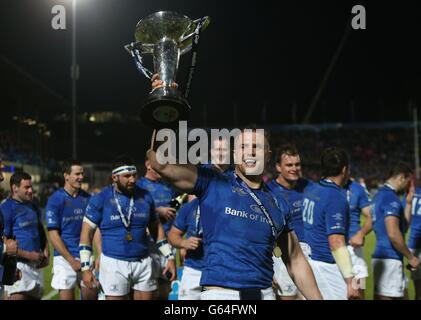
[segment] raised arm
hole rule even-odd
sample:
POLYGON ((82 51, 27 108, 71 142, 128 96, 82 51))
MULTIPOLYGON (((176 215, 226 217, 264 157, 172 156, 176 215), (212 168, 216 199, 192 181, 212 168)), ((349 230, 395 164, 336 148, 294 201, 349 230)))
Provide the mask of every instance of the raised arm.
POLYGON ((187 164, 183 165, 177 164, 160 164, 157 158, 157 154, 153 149, 149 149, 147 155, 151 163, 152 168, 162 176, 162 177, 176 188, 183 192, 190 193, 192 192, 196 183, 197 177, 197 167, 193 165, 187 164))

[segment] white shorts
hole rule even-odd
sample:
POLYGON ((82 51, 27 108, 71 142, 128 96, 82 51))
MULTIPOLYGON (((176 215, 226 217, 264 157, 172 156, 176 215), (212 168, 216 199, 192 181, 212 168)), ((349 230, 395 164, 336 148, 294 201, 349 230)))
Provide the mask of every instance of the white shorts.
POLYGON ((127 261, 115 259, 101 254, 101 259, 99 277, 99 281, 106 296, 126 296, 130 291, 132 289, 139 291, 149 292, 157 289, 157 282, 152 273, 152 261, 151 257, 147 257, 139 261, 127 261))
POLYGON ((19 293, 23 293, 31 296, 32 297, 41 299, 43 295, 44 287, 44 280, 43 269, 37 269, 34 264, 31 263, 17 262, 17 267, 21 272, 21 279, 17 281, 11 286, 5 286, 5 290, 8 295, 19 293))
POLYGON ((347 286, 345 281, 337 265, 319 261, 309 259, 309 263, 312 268, 318 287, 321 293, 324 300, 347 300, 347 286))
POLYGON ((364 258, 363 248, 361 247, 353 248, 355 247, 348 245, 347 248, 350 254, 353 268, 352 271, 355 278, 358 279, 367 278, 368 276, 368 267, 364 259, 364 258))
MULTIPOLYGON (((149 241, 148 242, 148 246, 150 254, 152 261, 153 277, 157 279, 159 278, 165 280, 167 280, 163 274, 162 273, 164 269, 165 269, 168 262, 168 260, 159 250, 156 246, 154 240, 150 237, 149 241)), ((172 249, 174 257, 176 256, 176 248, 173 247, 172 249)))
MULTIPOLYGON (((417 281, 417 280, 421 280, 421 268, 419 268, 415 271, 411 271, 411 276, 412 280, 417 281)), ((414 255, 415 256, 420 260, 421 260, 421 248, 418 248, 414 249, 410 249, 410 250, 414 255)))
POLYGON ((404 291, 408 284, 408 280, 404 273, 402 261, 394 259, 380 259, 372 258, 372 264, 374 280, 374 294, 389 297, 393 297, 397 298, 404 297, 404 291))
MULTIPOLYGON (((224 289, 219 289, 215 288, 217 289, 204 290, 201 294, 201 300, 240 300, 240 294, 238 290, 224 289)), ((265 289, 261 289, 262 300, 275 300, 275 296, 272 287, 265 289)))
MULTIPOLYGON (((277 292, 278 296, 295 296, 298 294, 298 290, 295 284, 291 278, 284 263, 282 259, 277 257, 273 256, 274 268, 274 278, 279 288, 277 292)), ((311 249, 308 244, 304 242, 300 242, 300 246, 305 256, 308 260, 311 253, 311 249)))
POLYGON ((65 290, 74 289, 77 285, 85 287, 82 280, 81 272, 74 271, 68 261, 61 256, 54 256, 53 261, 53 270, 52 274, 53 274, 51 285, 53 289, 60 290, 65 290))
POLYGON ((293 296, 297 295, 298 291, 296 286, 291 278, 283 261, 282 258, 278 258, 273 255, 274 279, 278 285, 279 288, 276 293, 280 296, 293 296))
POLYGON ((307 243, 303 242, 299 242, 301 248, 303 252, 303 253, 307 259, 308 260, 311 254, 311 248, 307 243))
POLYGON ((182 277, 180 282, 178 294, 178 300, 200 300, 202 288, 200 285, 200 280, 202 272, 198 270, 185 266, 184 265, 182 277))

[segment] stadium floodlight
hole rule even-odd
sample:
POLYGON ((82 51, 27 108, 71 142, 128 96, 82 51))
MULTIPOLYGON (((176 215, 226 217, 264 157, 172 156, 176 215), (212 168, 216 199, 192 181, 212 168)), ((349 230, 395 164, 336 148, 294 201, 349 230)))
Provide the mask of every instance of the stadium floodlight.
POLYGON ((77 160, 77 81, 79 77, 79 67, 77 64, 77 50, 76 33, 77 27, 76 29, 77 13, 77 0, 72 0, 72 61, 71 68, 72 90, 72 157, 77 160))

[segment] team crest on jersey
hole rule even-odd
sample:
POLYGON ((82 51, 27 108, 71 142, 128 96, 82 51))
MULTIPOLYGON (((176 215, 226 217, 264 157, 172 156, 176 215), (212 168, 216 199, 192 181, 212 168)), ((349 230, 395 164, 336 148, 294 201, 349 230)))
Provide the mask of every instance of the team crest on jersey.
MULTIPOLYGON (((137 210, 136 206, 133 206, 132 210, 132 214, 133 213, 137 212, 137 210)), ((127 207, 126 206, 125 211, 127 214, 128 214, 130 210, 129 209, 131 208, 127 207)))
POLYGON ((156 188, 152 185, 147 185, 146 184, 145 189, 151 192, 153 192, 155 189, 156 188))
POLYGON ((256 213, 262 213, 262 212, 259 206, 255 204, 251 204, 253 205, 250 205, 250 209, 256 213))
POLYGON ((160 192, 162 193, 159 193, 157 194, 157 198, 161 199, 165 199, 167 197, 166 193, 160 192))
POLYGON ((246 191, 239 187, 232 187, 232 192, 239 194, 241 196, 245 196, 249 194, 246 191))
POLYGON ((301 206, 302 201, 301 200, 297 200, 299 201, 295 201, 292 205, 294 205, 292 206, 296 208, 300 208, 301 206))
POLYGON ((20 215, 25 213, 26 212, 26 208, 22 207, 16 207, 15 210, 14 209, 16 215, 20 215))
POLYGON ((72 207, 72 202, 69 200, 65 200, 64 202, 64 206, 70 207, 71 205, 72 207))
POLYGON ((141 205, 145 203, 145 200, 142 198, 137 199, 135 201, 135 206, 137 204, 141 205))

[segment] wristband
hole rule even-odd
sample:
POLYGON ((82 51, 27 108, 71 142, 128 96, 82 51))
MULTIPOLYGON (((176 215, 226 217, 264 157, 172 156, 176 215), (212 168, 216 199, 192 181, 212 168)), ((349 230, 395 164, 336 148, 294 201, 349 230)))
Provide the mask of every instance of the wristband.
POLYGON ((79 247, 80 258, 81 264, 81 269, 82 273, 84 271, 90 270, 91 261, 92 253, 92 247, 84 244, 80 244, 79 247))
POLYGON ((168 259, 174 259, 174 256, 172 252, 172 248, 165 238, 164 240, 158 241, 157 244, 156 244, 161 253, 168 259))

